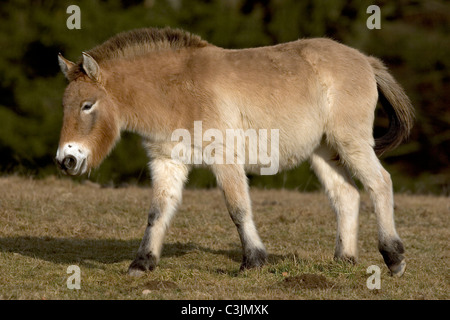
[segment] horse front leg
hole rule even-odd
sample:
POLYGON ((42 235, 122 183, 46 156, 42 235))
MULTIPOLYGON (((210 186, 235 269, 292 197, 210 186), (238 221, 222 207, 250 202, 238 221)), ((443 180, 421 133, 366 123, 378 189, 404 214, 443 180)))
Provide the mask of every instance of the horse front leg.
POLYGON ((222 189, 225 199, 228 211, 237 228, 242 245, 243 253, 243 259, 240 270, 248 268, 260 267, 264 265, 267 259, 267 254, 264 246, 259 236, 252 217, 251 203, 249 195, 247 178, 244 171, 243 167, 238 165, 230 165, 216 165, 213 169, 216 176, 219 187, 222 189))
POLYGON ((181 162, 171 159, 155 159, 150 162, 150 167, 152 176, 153 192, 153 197, 150 211, 148 217, 148 223, 141 243, 137 253, 136 257, 129 267, 128 274, 132 276, 138 276, 149 270, 153 270, 156 266, 159 260, 164 236, 171 220, 175 213, 178 205, 181 203, 183 187, 188 175, 188 168, 181 162))

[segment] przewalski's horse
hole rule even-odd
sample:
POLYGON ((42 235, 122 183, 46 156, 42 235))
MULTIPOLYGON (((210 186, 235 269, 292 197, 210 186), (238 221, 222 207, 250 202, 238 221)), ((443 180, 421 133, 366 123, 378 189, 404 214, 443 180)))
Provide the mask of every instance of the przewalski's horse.
MULTIPOLYGON (((357 257, 359 193, 352 179, 352 174, 361 181, 373 200, 378 224, 379 250, 392 274, 400 277, 405 269, 404 248, 394 224, 392 181, 376 156, 399 145, 408 135, 413 123, 413 109, 407 96, 380 61, 329 39, 308 39, 267 47, 236 50, 228 50, 210 44, 199 37, 180 30, 148 28, 121 33, 82 55, 76 64, 59 55, 59 64, 69 83, 63 98, 64 118, 56 159, 61 171, 71 175, 80 175, 99 165, 118 140, 122 131, 127 130, 141 135, 149 155, 153 187, 153 197, 146 230, 136 257, 129 267, 129 274, 136 275, 156 267, 160 256, 164 234, 182 198, 182 190, 192 165, 171 156, 176 142, 171 137, 176 129, 185 129, 192 133, 195 121, 202 121, 203 129, 211 128, 224 132, 228 129, 279 129, 279 143, 278 158, 280 169, 293 167, 307 159, 324 187, 337 216, 337 229, 335 258, 355 262, 357 257), (387 134, 376 141, 373 136, 374 113, 379 93, 390 121, 387 134)), ((256 165, 232 163, 220 164, 209 164, 224 195, 229 213, 237 228, 243 247, 242 269, 263 266, 268 256, 253 223, 246 171, 256 165)))

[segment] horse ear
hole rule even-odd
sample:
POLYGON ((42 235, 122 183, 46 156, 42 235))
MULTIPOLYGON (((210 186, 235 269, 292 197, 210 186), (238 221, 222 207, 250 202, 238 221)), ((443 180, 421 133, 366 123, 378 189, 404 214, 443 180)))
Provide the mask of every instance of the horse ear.
POLYGON ((99 82, 100 80, 100 68, 96 61, 88 54, 84 52, 81 54, 83 55, 83 59, 82 66, 88 76, 93 80, 99 82))
POLYGON ((60 68, 66 78, 68 79, 68 73, 71 68, 75 66, 75 63, 72 62, 64 58, 60 52, 58 55, 58 60, 60 68))

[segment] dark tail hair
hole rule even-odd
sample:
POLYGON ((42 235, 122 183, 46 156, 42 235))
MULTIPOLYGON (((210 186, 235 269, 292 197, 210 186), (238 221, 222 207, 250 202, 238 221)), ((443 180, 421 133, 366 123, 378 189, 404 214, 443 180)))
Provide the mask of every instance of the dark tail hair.
POLYGON ((377 83, 380 101, 389 118, 389 125, 387 133, 383 136, 381 138, 375 139, 375 145, 374 150, 378 156, 380 156, 387 151, 394 149, 406 139, 409 135, 414 122, 414 109, 409 99, 400 85, 399 85, 388 71, 386 66, 378 59, 373 57, 369 57, 369 62, 374 70, 375 78, 377 83))

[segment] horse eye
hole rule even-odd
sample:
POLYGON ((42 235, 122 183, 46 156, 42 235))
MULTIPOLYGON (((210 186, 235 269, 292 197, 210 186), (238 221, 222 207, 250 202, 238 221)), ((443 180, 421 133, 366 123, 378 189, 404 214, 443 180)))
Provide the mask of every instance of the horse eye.
POLYGON ((82 109, 83 111, 87 111, 91 109, 93 105, 91 102, 85 102, 84 104, 83 102, 82 109))

